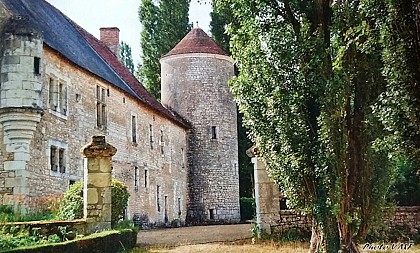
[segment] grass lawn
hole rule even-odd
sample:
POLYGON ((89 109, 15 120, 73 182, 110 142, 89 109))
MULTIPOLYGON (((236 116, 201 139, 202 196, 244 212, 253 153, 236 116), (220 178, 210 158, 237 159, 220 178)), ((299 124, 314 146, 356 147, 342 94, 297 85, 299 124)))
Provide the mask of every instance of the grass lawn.
MULTIPOLYGON (((309 247, 309 243, 293 242, 278 243, 270 241, 265 241, 253 244, 251 240, 244 240, 240 241, 227 243, 215 243, 179 246, 175 247, 161 247, 139 248, 135 249, 130 253, 221 253, 270 253, 274 252, 291 253, 307 253, 309 247)), ((362 250, 362 252, 371 253, 396 253, 400 252, 415 253, 420 253, 420 244, 412 246, 410 250, 387 250, 389 251, 381 250, 377 251, 371 250, 362 250)), ((387 244, 390 248, 392 244, 387 244)), ((362 249, 364 245, 360 245, 362 249)))

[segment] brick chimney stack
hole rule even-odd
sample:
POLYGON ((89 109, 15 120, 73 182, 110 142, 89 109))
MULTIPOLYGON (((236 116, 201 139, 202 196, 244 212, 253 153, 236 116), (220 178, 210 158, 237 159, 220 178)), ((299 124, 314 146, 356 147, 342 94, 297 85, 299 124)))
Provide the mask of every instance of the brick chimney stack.
POLYGON ((104 42, 113 53, 120 59, 120 51, 119 32, 120 32, 119 28, 115 27, 103 27, 105 28, 100 28, 100 41, 104 42))

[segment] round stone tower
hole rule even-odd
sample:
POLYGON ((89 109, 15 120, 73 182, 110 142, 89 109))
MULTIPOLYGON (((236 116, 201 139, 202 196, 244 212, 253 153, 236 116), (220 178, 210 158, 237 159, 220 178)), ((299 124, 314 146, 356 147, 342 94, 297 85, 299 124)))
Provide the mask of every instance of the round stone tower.
POLYGON ((187 222, 191 224, 214 223, 231 223, 240 221, 237 124, 236 106, 227 82, 234 74, 233 62, 221 48, 200 28, 194 28, 173 49, 160 60, 161 66, 161 100, 163 105, 177 113, 189 122, 192 126, 188 136, 189 192, 189 202, 187 218, 187 222))

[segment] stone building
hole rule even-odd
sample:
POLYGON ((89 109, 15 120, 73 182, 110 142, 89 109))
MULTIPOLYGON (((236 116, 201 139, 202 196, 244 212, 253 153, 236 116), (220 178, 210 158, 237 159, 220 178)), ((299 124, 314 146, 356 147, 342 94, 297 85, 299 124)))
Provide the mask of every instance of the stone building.
POLYGON ((236 108, 226 82, 233 74, 233 64, 223 51, 201 29, 193 29, 174 49, 161 59, 162 67, 162 104, 153 98, 138 81, 118 60, 119 48, 119 28, 102 28, 100 41, 90 34, 44 0, 0 0, 0 197, 3 202, 12 195, 23 195, 32 198, 64 192, 73 182, 82 180, 85 162, 80 153, 80 148, 89 141, 92 135, 105 135, 108 142, 118 149, 113 159, 113 176, 128 185, 130 193, 128 216, 140 215, 148 218, 150 223, 169 223, 174 220, 186 221, 188 215, 189 223, 239 222, 239 190, 236 129, 236 108))

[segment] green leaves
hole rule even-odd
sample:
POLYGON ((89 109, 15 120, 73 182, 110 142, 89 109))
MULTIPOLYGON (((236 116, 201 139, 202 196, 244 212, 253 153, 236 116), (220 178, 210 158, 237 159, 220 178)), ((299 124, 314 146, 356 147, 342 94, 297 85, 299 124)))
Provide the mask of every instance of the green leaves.
POLYGON ((120 57, 121 61, 126 68, 133 74, 134 74, 134 65, 132 57, 131 48, 128 44, 123 41, 122 40, 120 47, 120 57))
POLYGON ((155 98, 160 99, 160 76, 161 72, 159 60, 162 56, 169 52, 187 33, 192 28, 188 22, 189 0, 160 0, 158 4, 151 0, 142 0, 139 9, 139 18, 142 25, 141 38, 140 42, 142 51, 142 61, 139 67, 138 74, 139 78, 148 90, 155 98))

